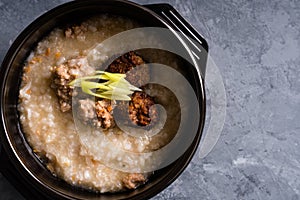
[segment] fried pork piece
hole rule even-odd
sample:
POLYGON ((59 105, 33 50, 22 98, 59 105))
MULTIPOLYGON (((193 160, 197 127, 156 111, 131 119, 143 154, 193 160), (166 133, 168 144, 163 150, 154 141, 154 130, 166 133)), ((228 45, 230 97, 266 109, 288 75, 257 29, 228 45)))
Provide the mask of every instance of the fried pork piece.
POLYGON ((82 38, 84 33, 87 32, 88 29, 87 24, 83 23, 79 26, 73 26, 66 29, 64 33, 66 38, 70 38, 74 39, 75 38, 80 39, 84 39, 82 38))
POLYGON ((130 189, 134 189, 138 187, 140 185, 145 183, 146 181, 146 179, 144 175, 139 173, 133 173, 126 175, 122 180, 123 183, 126 188, 130 189))
POLYGON ((79 115, 85 124, 92 124, 92 125, 97 127, 98 128, 103 127, 101 128, 107 129, 113 126, 114 126, 114 122, 112 114, 112 108, 111 101, 106 99, 98 100, 94 101, 90 99, 85 99, 83 100, 79 100, 79 115))
POLYGON ((113 73, 120 73, 124 74, 127 73, 126 79, 132 84, 138 87, 139 87, 149 82, 150 77, 149 72, 149 67, 145 65, 144 66, 145 62, 140 55, 138 55, 134 52, 130 52, 121 56, 110 64, 106 70, 107 71, 113 73), (136 68, 136 66, 140 66, 138 65, 143 65, 143 66, 136 68))
MULTIPOLYGON (((75 79, 76 75, 71 73, 70 69, 67 65, 63 64, 54 67, 52 71, 53 71, 54 75, 53 82, 51 86, 53 89, 54 87, 60 106, 60 108, 62 112, 66 112, 70 110, 72 105, 71 101, 73 92, 73 88, 68 85, 69 82, 75 79)), ((76 66, 75 68, 71 69, 77 70, 76 66)))
POLYGON ((96 124, 97 127, 101 127, 105 129, 107 129, 114 125, 114 123, 112 113, 113 110, 111 105, 111 101, 110 100, 102 99, 104 100, 100 100, 95 103, 95 108, 96 114, 98 121, 96 124))
POLYGON ((129 103, 129 116, 132 122, 138 125, 144 126, 149 125, 151 121, 155 122, 158 118, 158 114, 156 109, 151 109, 149 108, 155 104, 155 103, 153 98, 144 92, 136 92, 132 95, 132 99, 129 103))
POLYGON ((121 102, 116 108, 115 114, 116 113, 117 114, 119 119, 124 123, 128 125, 133 125, 146 126, 150 124, 152 121, 152 125, 153 124, 158 121, 158 110, 152 107, 155 103, 154 98, 142 91, 141 92, 137 91, 139 92, 134 92, 131 97, 131 100, 128 105, 126 102, 121 102))
POLYGON ((57 66, 54 66, 51 70, 53 74, 53 78, 51 86, 54 89, 59 101, 61 111, 64 112, 71 110, 72 106, 72 96, 76 96, 77 95, 73 89, 75 89, 67 84, 71 83, 70 82, 80 75, 89 74, 91 74, 94 70, 88 66, 86 58, 83 58, 79 57, 77 58, 71 59, 64 63, 57 66))

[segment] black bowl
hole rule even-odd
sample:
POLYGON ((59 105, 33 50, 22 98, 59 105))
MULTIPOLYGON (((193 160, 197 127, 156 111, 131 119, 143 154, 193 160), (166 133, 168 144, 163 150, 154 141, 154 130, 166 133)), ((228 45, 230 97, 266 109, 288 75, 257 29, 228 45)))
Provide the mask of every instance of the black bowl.
MULTIPOLYGON (((163 27, 173 29, 161 17, 145 7, 127 1, 117 0, 86 0, 70 2, 57 7, 38 18, 21 33, 14 42, 8 52, 1 66, 0 73, 0 102, 1 110, 0 137, 3 150, 0 145, 1 172, 9 176, 7 178, 13 182, 18 189, 25 194, 24 190, 30 190, 33 196, 27 195, 28 198, 36 196, 47 199, 147 199, 157 194, 173 182, 187 166, 196 150, 200 140, 203 128, 205 115, 205 99, 203 78, 194 67, 186 67, 184 73, 193 87, 197 96, 199 103, 199 108, 201 115, 197 133, 192 143, 185 153, 172 164, 160 170, 156 171, 146 184, 132 191, 109 194, 111 193, 100 194, 73 186, 54 176, 49 172, 32 151, 25 138, 20 125, 17 107, 18 103, 18 95, 23 67, 22 65, 32 49, 36 46, 38 42, 54 28, 71 22, 76 19, 99 13, 106 13, 124 16, 131 18, 136 19, 146 26, 151 27, 163 27), (18 182, 12 181, 18 177, 18 182)), ((193 66, 198 66, 195 62, 193 66)))

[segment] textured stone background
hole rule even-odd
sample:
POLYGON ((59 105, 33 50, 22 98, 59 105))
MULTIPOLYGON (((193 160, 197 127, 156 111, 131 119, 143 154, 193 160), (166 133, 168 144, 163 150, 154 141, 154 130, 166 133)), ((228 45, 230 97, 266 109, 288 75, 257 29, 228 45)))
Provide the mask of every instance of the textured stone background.
MULTIPOLYGON (((169 187, 153 199, 157 200, 162 199, 170 200, 187 199, 198 199, 207 200, 219 199, 223 200, 244 199, 280 200, 285 199, 296 200, 300 198, 300 73, 300 1, 296 0, 251 0, 215 0, 211 1, 199 0, 134 0, 140 4, 164 2, 172 5, 208 40, 211 55, 221 72, 225 84, 227 99, 227 113, 225 125, 219 141, 211 153, 203 159, 196 155, 184 173, 169 187)), ((21 30, 38 16, 51 8, 66 1, 63 0, 48 1, 36 0, 21 1, 0 0, 0 62, 2 60, 11 43, 21 30)), ((0 174, 0 200, 14 199, 18 200, 23 198, 16 191, 0 174)))

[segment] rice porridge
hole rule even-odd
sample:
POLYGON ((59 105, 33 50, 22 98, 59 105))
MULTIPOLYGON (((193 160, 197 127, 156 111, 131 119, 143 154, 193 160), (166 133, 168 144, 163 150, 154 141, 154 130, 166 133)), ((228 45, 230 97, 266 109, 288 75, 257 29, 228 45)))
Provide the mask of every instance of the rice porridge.
MULTIPOLYGON (((147 152, 160 148, 169 142, 178 127, 174 125, 163 133, 154 137, 134 137, 125 134, 115 125, 113 113, 122 112, 122 107, 112 100, 98 99, 95 103, 89 99, 78 100, 78 105, 82 126, 90 126, 96 131, 92 134, 88 132, 79 134, 74 122, 72 110, 72 97, 76 93, 75 89, 67 85, 79 75, 90 75, 95 69, 88 67, 87 55, 90 49, 96 44, 115 34, 132 28, 139 27, 138 23, 122 17, 106 15, 99 15, 86 20, 77 25, 54 29, 50 34, 40 41, 25 63, 20 91, 18 108, 20 113, 20 119, 25 136, 35 154, 48 161, 43 164, 55 175, 61 178, 70 184, 94 190, 100 192, 113 192, 136 188, 146 182, 151 173, 145 173, 141 170, 136 172, 127 172, 110 167, 106 162, 114 156, 111 152, 114 144, 127 151, 136 153, 147 152), (117 112, 116 106, 121 108, 117 112), (101 155, 106 158, 101 160, 101 155)), ((154 98, 140 91, 135 91, 129 104, 130 122, 143 126, 148 124, 151 120, 155 123, 159 124, 158 112, 148 109, 156 102, 154 98)), ((130 52, 117 59, 108 68, 108 72, 115 73, 122 73, 119 64, 129 67, 146 63, 136 52, 130 52)), ((127 164, 140 169, 149 164, 142 158, 138 161, 128 159, 127 164)), ((173 116, 174 123, 181 119, 177 117, 178 109, 169 110, 173 116)), ((145 68, 140 72, 145 77, 150 73, 145 68)), ((169 104, 177 104, 166 97, 164 101, 169 104)), ((130 78, 129 83, 135 83, 130 78)), ((120 156, 127 156, 121 152, 120 156)))

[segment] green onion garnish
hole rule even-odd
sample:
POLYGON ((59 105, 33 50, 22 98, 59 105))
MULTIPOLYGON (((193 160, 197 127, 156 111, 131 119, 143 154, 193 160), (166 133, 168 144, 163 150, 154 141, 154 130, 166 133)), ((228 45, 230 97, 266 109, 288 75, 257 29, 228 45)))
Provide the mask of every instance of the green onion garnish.
POLYGON ((130 101, 131 99, 129 95, 133 94, 134 91, 140 91, 142 90, 132 85, 125 79, 126 75, 125 74, 115 73, 111 73, 103 71, 95 71, 95 74, 91 76, 87 76, 75 79, 69 83, 70 86, 77 87, 81 87, 82 91, 90 95, 97 97, 113 100, 121 100, 130 101), (107 80, 104 82, 99 82, 99 80, 103 80, 107 80), (95 82, 95 80, 98 80, 98 81, 95 82))

